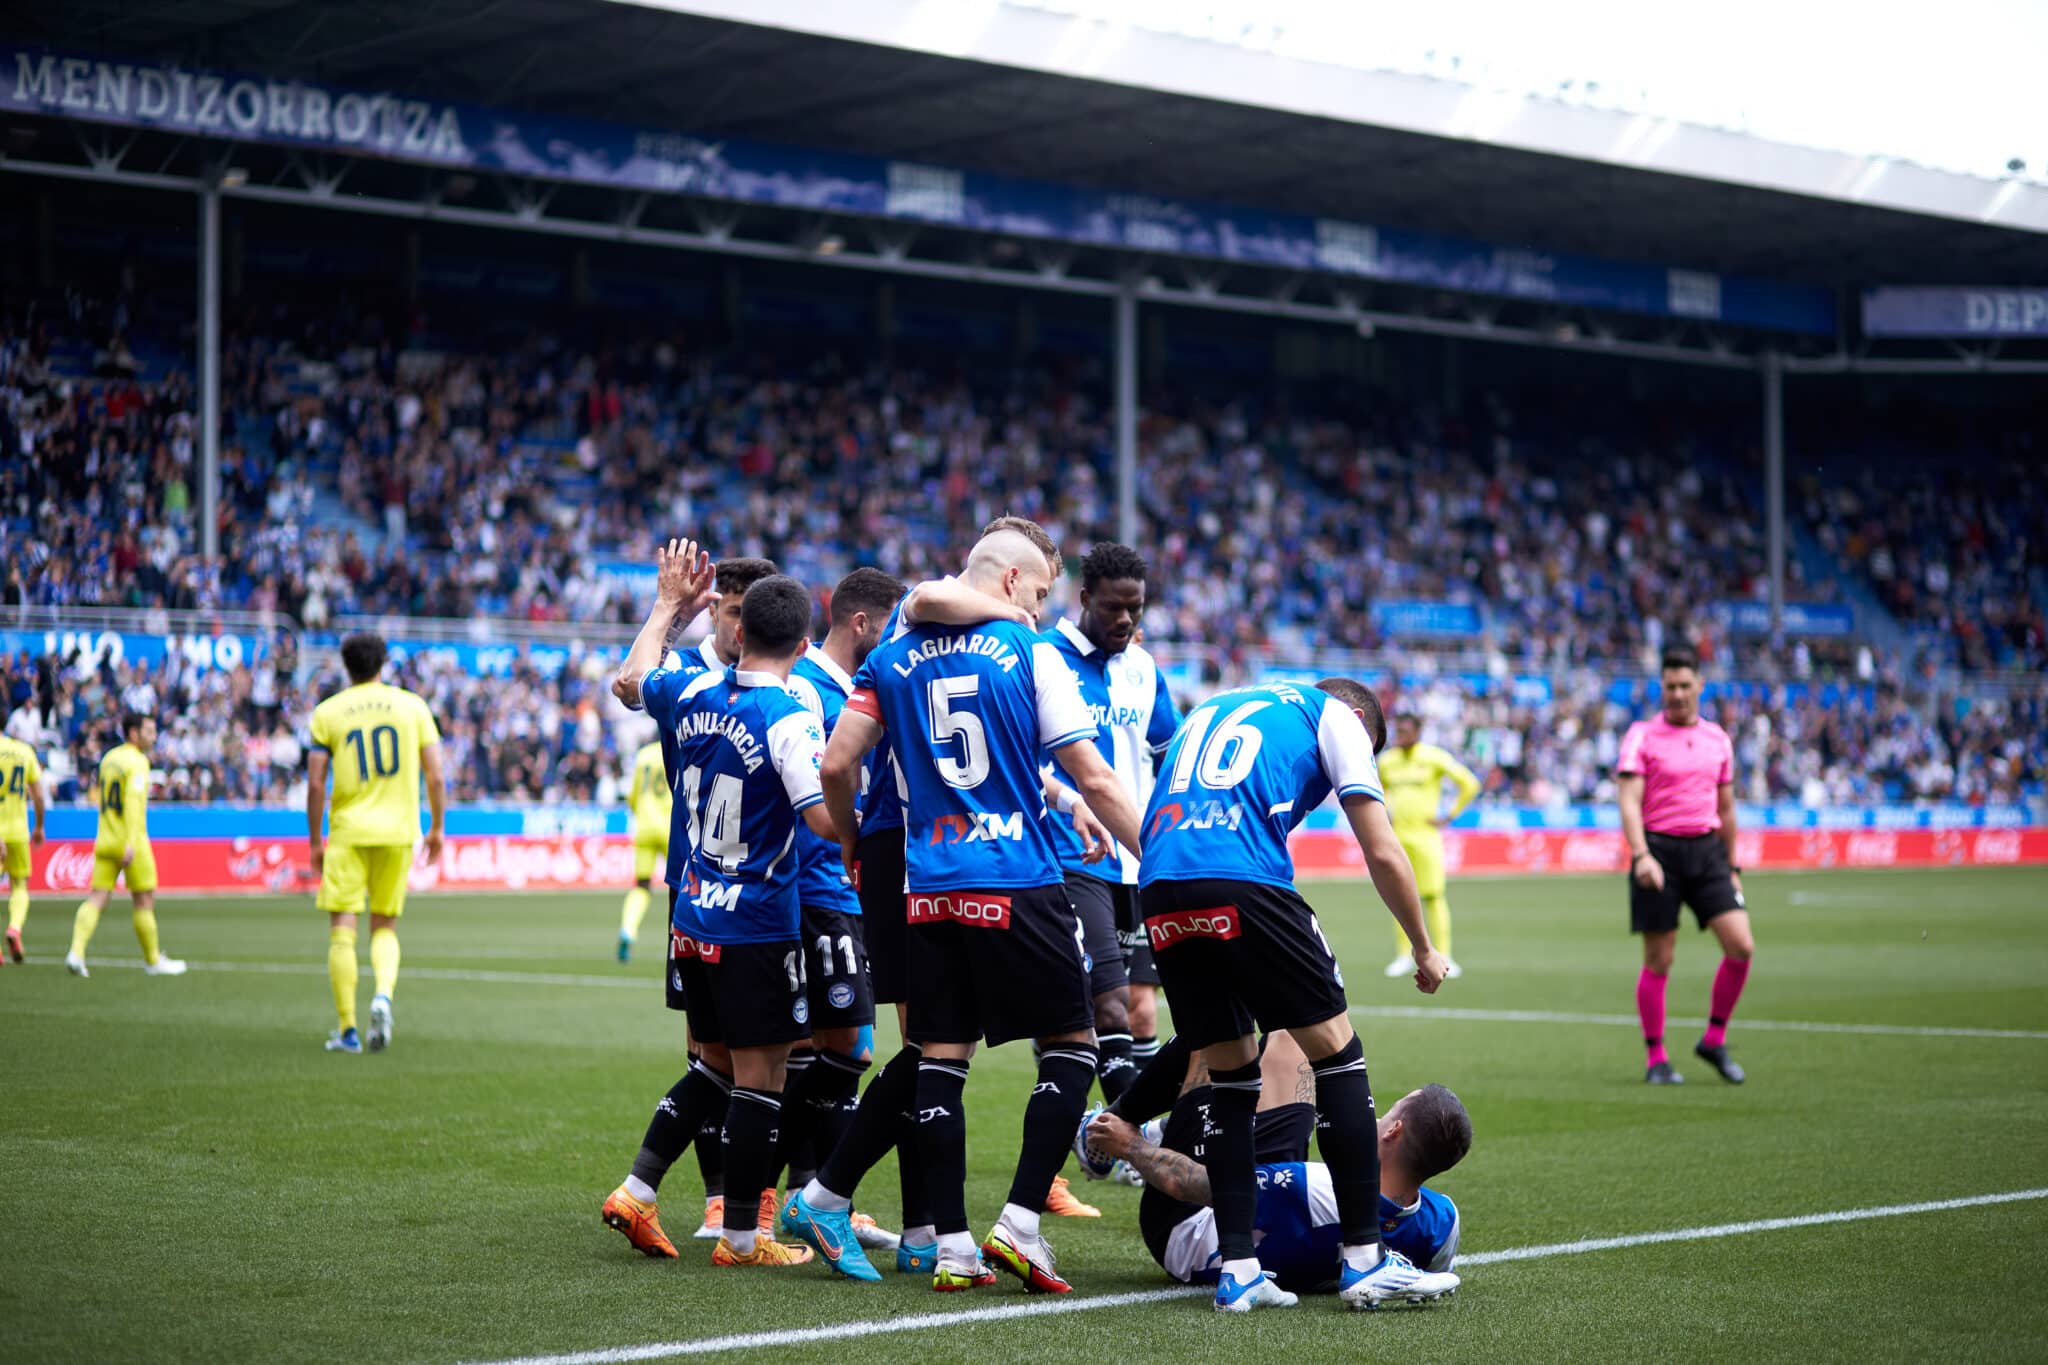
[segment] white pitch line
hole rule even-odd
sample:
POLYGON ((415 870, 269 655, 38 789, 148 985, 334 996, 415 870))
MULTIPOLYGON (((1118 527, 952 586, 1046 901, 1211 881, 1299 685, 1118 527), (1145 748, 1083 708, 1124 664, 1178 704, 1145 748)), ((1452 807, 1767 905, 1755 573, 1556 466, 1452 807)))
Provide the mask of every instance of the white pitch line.
MULTIPOLYGON (((1641 1027, 1635 1015, 1543 1011, 1493 1010, 1438 1006, 1358 1006, 1350 1008, 1353 1015, 1394 1019, 1444 1019, 1466 1022, 1641 1027)), ((1734 1026, 1739 1031, 1767 1031, 1884 1036, 2030 1040, 2048 1040, 2048 1031, 2014 1030, 1962 1027, 1757 1020, 1741 1017, 1734 1026)), ((469 983, 611 988, 652 991, 656 979, 650 976, 592 975, 421 966, 404 968, 408 978, 469 983)), ((189 965, 194 971, 255 974, 326 975, 326 967, 321 963, 193 962, 189 965)), ((141 968, 144 964, 137 958, 93 958, 93 967, 141 968)), ((1705 1027, 1705 1019, 1673 1017, 1669 1024, 1680 1027, 1705 1027)), ((61 959, 33 954, 26 960, 33 965, 61 965, 61 959)), ((372 974, 367 964, 360 974, 372 974)))
MULTIPOLYGON (((1168 1301, 1212 1293, 1207 1287, 1189 1286, 1077 1298, 1042 1299, 953 1313, 928 1313, 881 1320, 864 1320, 807 1328, 786 1329, 551 1355, 528 1356, 493 1362, 488 1365, 617 1365, 706 1354, 787 1347, 904 1332, 1055 1315, 1168 1301)), ((1457 1269, 1674 1242, 1707 1240, 1774 1231, 1946 1211, 2048 1198, 2048 1187, 1917 1203, 1881 1206, 1475 1253, 1458 1257, 1457 1269)))
MULTIPOLYGON (((1494 1010, 1422 1006, 1352 1006, 1350 1013, 1370 1017, 1406 1019, 1448 1019, 1457 1021, 1621 1026, 1640 1028, 1640 1020, 1635 1015, 1536 1011, 1494 1010)), ((1959 1027, 1759 1020, 1737 1017, 1730 1027, 1734 1032, 1766 1031, 1893 1036, 2048 1040, 2048 1031, 2013 1030, 1959 1027)), ((1684 1027, 1706 1027, 1705 1018, 1671 1018, 1667 1024, 1684 1027)))
POLYGON ((1471 1254, 1456 1258, 1457 1268, 1667 1243, 1706 1240, 1757 1233, 1952 1210, 2048 1198, 2048 1188, 2031 1189, 1951 1199, 1725 1224, 1698 1228, 1636 1234, 1471 1254))
MULTIPOLYGON (((658 976, 608 976, 409 966, 402 973, 409 978, 475 983, 624 988, 653 991, 659 983, 658 976)), ((190 961, 189 968, 195 972, 298 975, 324 975, 327 969, 320 964, 229 961, 211 962, 190 961)), ((88 963, 94 969, 106 967, 139 968, 144 965, 141 959, 94 957, 88 963)), ((33 965, 61 965, 62 959, 30 955, 26 961, 33 965)), ((361 977, 373 974, 367 964, 358 970, 361 977)))

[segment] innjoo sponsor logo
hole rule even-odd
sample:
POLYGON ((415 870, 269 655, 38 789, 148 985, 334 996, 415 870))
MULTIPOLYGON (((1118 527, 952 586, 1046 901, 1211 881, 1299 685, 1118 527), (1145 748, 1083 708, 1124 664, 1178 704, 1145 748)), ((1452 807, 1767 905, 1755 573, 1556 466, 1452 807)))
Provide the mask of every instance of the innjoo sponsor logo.
POLYGON ((84 890, 89 888, 94 858, 91 844, 67 844, 54 847, 45 871, 45 883, 48 889, 57 891, 84 890))
POLYGON ((709 964, 719 963, 721 952, 720 945, 700 941, 673 929, 671 933, 671 960, 699 959, 709 964))
POLYGON ((1225 940, 1238 938, 1241 933, 1241 914, 1235 906, 1217 907, 1149 916, 1145 922, 1152 948, 1157 951, 1188 937, 1207 937, 1225 940))
POLYGON ((908 923, 933 923, 948 919, 964 924, 1008 930, 1011 919, 1011 900, 1008 896, 982 895, 967 893, 912 895, 907 900, 906 919, 908 923))

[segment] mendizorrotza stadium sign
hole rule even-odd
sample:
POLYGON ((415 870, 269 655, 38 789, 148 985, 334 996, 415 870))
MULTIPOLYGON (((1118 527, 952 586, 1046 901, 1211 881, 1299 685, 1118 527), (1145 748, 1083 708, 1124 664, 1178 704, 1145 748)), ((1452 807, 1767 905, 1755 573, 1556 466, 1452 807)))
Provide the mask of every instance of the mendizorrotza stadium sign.
POLYGON ((0 45, 0 110, 219 138, 392 158, 456 168, 799 209, 847 213, 1112 248, 1197 257, 1670 318, 1720 322, 1822 336, 1837 331, 1831 291, 1696 271, 1515 248, 1393 228, 1236 206, 1016 180, 946 167, 450 103, 306 82, 0 45))

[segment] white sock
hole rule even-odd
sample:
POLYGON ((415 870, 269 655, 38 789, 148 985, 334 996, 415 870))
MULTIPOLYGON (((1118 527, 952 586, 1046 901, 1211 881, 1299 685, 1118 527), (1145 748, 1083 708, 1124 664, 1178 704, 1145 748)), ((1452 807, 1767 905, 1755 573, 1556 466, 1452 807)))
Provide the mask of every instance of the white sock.
POLYGON ((1347 1265, 1355 1271, 1368 1272, 1378 1265, 1382 1259, 1380 1244, 1376 1242, 1368 1244, 1344 1245, 1341 1249, 1342 1258, 1347 1265))
POLYGON ((962 1259, 973 1259, 979 1255, 978 1248, 969 1233, 963 1231, 951 1233, 935 1234, 940 1254, 962 1259))
POLYGON ((1030 1211, 1012 1203, 1006 1203, 999 1218, 1014 1232, 1028 1239, 1036 1239, 1040 1234, 1040 1212, 1030 1211))
POLYGON ((901 1237, 904 1244, 912 1246, 930 1245, 938 1241, 934 1225, 927 1224, 903 1229, 901 1237))
POLYGON ((807 1184, 802 1193, 802 1197, 806 1203, 821 1211, 836 1212, 845 1212, 851 1209, 851 1198, 832 1192, 824 1186, 814 1177, 807 1184))
POLYGON ((757 1231, 756 1227, 749 1227, 742 1231, 725 1230, 723 1236, 734 1251, 742 1256, 751 1255, 755 1249, 757 1231))
POLYGON ((654 1188, 635 1176, 629 1174, 624 1183, 625 1191, 634 1198, 647 1203, 654 1203, 657 1199, 657 1192, 654 1188))
POLYGON ((1224 1261, 1221 1271, 1240 1284, 1249 1283, 1260 1278, 1263 1273, 1261 1262, 1255 1257, 1224 1261))

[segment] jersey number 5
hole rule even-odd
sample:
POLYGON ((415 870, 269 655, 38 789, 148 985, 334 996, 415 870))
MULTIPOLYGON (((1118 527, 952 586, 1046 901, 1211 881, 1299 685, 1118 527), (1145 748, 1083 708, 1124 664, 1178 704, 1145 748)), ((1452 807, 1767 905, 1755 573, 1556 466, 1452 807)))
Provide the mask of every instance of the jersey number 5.
POLYGON ((933 760, 936 770, 945 782, 958 789, 970 789, 979 785, 990 775, 990 756, 982 718, 970 710, 953 710, 954 702, 975 696, 979 689, 979 677, 968 675, 933 679, 928 688, 929 719, 934 746, 942 746, 953 740, 960 742, 957 755, 936 747, 933 760))

